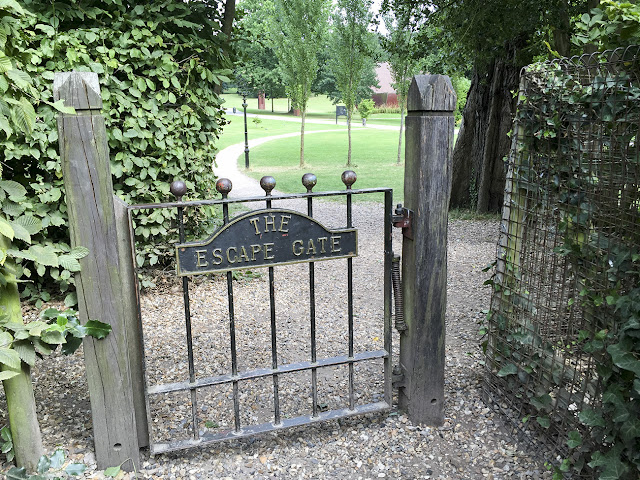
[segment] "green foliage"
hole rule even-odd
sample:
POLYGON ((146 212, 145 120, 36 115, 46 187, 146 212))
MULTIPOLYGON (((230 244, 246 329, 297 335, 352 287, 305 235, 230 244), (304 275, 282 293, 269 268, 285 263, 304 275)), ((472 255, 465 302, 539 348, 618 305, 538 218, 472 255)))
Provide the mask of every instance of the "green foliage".
POLYGON ((375 41, 374 34, 368 30, 372 19, 371 0, 338 0, 331 16, 332 31, 329 42, 332 54, 329 64, 330 69, 335 79, 337 88, 340 93, 339 101, 345 104, 349 122, 357 104, 360 100, 358 88, 365 73, 365 69, 374 70, 375 65, 372 60, 372 56, 375 50, 375 41))
MULTIPOLYGON (((570 471, 578 472, 590 466, 600 480, 617 479, 637 479, 640 469, 640 321, 640 237, 635 227, 640 216, 637 182, 625 180, 637 176, 637 135, 640 116, 637 108, 625 108, 640 101, 640 86, 632 73, 637 66, 637 59, 593 72, 592 81, 585 85, 579 71, 547 65, 530 67, 530 71, 541 70, 540 75, 527 76, 528 85, 518 111, 518 159, 514 166, 514 191, 552 207, 557 224, 555 234, 563 240, 552 252, 567 261, 567 272, 575 282, 579 293, 569 303, 568 310, 582 317, 587 329, 569 333, 558 343, 552 343, 540 334, 535 324, 495 311, 491 321, 499 333, 492 359, 497 376, 503 378, 510 391, 524 403, 542 429, 550 428, 552 418, 563 418, 573 423, 574 430, 566 432, 566 443, 572 455, 555 468, 556 479, 570 471), (598 366, 588 374, 564 367, 561 357, 571 357, 579 367, 587 358, 598 366), (579 392, 565 386, 579 375, 586 375, 579 392), (539 188, 536 178, 549 178, 549 189, 539 188), (598 152, 585 159, 585 145, 598 152), (591 400, 582 402, 586 390, 591 400)), ((518 259, 505 255, 504 260, 508 279, 493 285, 510 308, 533 313, 536 308, 532 294, 517 285, 521 275, 518 259)))
MULTIPOLYGON (((20 323, 13 321, 5 314, 0 314, 0 363, 12 368, 19 368, 21 361, 32 367, 35 365, 36 358, 50 355, 54 351, 60 346, 63 354, 69 355, 75 352, 81 344, 84 337, 88 335, 98 339, 104 338, 111 330, 110 325, 96 320, 89 320, 85 325, 81 325, 77 318, 77 312, 70 309, 63 311, 50 308, 41 312, 40 320, 26 323, 20 323)), ((1 371, 0 377, 3 381, 18 374, 10 371, 1 371)))
POLYGON ((637 44, 640 38, 640 7, 637 3, 621 2, 610 0, 603 0, 597 8, 592 9, 589 14, 585 13, 580 16, 578 20, 574 22, 575 34, 572 38, 572 42, 579 47, 591 45, 602 51, 619 47, 637 44))
POLYGON ((375 110, 375 105, 372 99, 368 98, 369 99, 364 99, 359 103, 358 108, 358 112, 361 118, 366 120, 375 110))
POLYGON ((58 449, 50 456, 43 455, 40 459, 37 466, 37 470, 35 474, 28 474, 24 468, 13 467, 6 472, 6 480, 61 480, 66 478, 82 476, 87 468, 84 464, 72 463, 66 463, 64 450, 58 449))
POLYGON ((14 458, 13 442, 10 430, 8 426, 3 426, 0 430, 0 438, 2 442, 0 444, 0 452, 6 455, 7 462, 12 462, 14 458))
POLYGON ((464 76, 456 75, 451 76, 452 85, 456 93, 457 99, 456 109, 455 109, 454 113, 456 124, 459 125, 462 119, 462 112, 466 104, 467 99, 467 95, 471 85, 471 81, 464 76))
POLYGON ((264 20, 272 15, 275 7, 272 0, 244 0, 238 4, 243 11, 238 27, 242 30, 243 34, 238 43, 238 51, 242 57, 240 62, 236 65, 235 72, 240 91, 250 91, 255 95, 262 91, 270 97, 283 97, 285 93, 285 85, 282 72, 269 34, 269 23, 264 20))
MULTIPOLYGON (((213 195, 215 144, 223 123, 220 99, 213 89, 228 79, 230 60, 221 54, 221 36, 217 36, 220 14, 216 8, 200 2, 187 3, 154 1, 132 7, 125 1, 96 2, 84 0, 48 2, 25 0, 21 5, 33 13, 16 19, 10 45, 5 51, 25 75, 11 77, 16 85, 30 86, 36 121, 29 137, 14 129, 10 133, 0 125, 0 159, 5 166, 5 177, 23 186, 26 192, 22 201, 3 205, 4 215, 13 220, 25 215, 42 227, 31 239, 50 254, 64 255, 69 253, 65 198, 57 143, 58 137, 55 121, 55 107, 51 106, 53 71, 91 71, 99 73, 115 192, 129 204, 169 200, 169 183, 177 177, 186 180, 192 199, 213 195)), ((66 262, 56 265, 37 265, 27 258, 20 260, 24 276, 35 281, 23 286, 23 295, 47 300, 50 293, 41 291, 45 285, 57 285, 57 290, 67 293, 73 281, 66 262)), ((168 234, 173 213, 168 211, 142 212, 136 219, 135 232, 143 243, 150 244, 153 236, 168 234)), ((156 265, 168 252, 147 246, 141 260, 144 265, 156 265)), ((0 56, 0 66, 7 63, 0 56)))

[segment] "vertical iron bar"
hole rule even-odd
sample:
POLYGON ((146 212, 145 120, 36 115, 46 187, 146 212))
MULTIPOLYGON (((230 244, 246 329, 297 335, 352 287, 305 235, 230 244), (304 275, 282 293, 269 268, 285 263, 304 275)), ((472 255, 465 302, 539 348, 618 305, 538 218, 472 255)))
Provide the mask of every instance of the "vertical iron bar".
MULTIPOLYGON (((317 361, 316 348, 316 320, 315 287, 315 267, 314 262, 309 262, 309 280, 310 302, 310 314, 311 356, 311 362, 314 363, 317 361)), ((312 399, 313 417, 318 417, 317 376, 317 369, 313 367, 311 372, 312 378, 312 399)), ((312 197, 308 197, 307 201, 308 205, 308 216, 313 218, 313 201, 312 197)))
MULTIPOLYGON (((276 322, 275 299, 274 267, 270 266, 268 269, 269 275, 270 317, 271 315, 271 336, 272 358, 273 379, 274 395, 274 425, 281 425, 279 397, 279 379, 278 374, 274 372, 278 368, 277 345, 277 329, 276 322)), ((276 187, 276 182, 274 178, 270 176, 263 176, 260 181, 260 185, 266 193, 266 209, 272 208, 271 191, 276 187)))
MULTIPOLYGON (((189 379, 192 384, 195 382, 195 374, 193 354, 191 321, 189 292, 188 277, 184 276, 182 280, 183 296, 185 316, 187 346, 188 352, 188 363, 189 379)), ((197 411, 197 398, 195 388, 190 388, 191 403, 192 409, 192 419, 193 439, 199 439, 197 411)), ((184 243, 185 239, 183 215, 184 207, 177 207, 178 217, 179 235, 180 243, 184 243)))
MULTIPOLYGON (((236 376, 238 372, 236 344, 235 320, 233 290, 233 274, 229 270, 226 274, 228 294, 229 316, 230 341, 232 368, 232 375, 236 376)), ((236 380, 232 382, 233 394, 235 431, 239 432, 241 428, 240 423, 240 415, 239 394, 238 381, 236 380)), ((229 220, 228 203, 223 203, 223 224, 228 224, 229 220)), ((227 194, 222 194, 225 199, 227 194)))
MULTIPOLYGON (((352 258, 347 258, 348 290, 348 351, 349 359, 353 358, 354 352, 354 329, 353 306, 353 273, 352 258)), ((353 410, 355 405, 354 390, 354 366, 353 362, 349 362, 349 409, 353 410)), ((352 228, 352 195, 349 191, 347 194, 347 228, 352 228)), ((351 186, 347 185, 347 190, 351 191, 351 186)))
POLYGON ((385 401, 390 407, 392 403, 392 316, 391 312, 392 298, 392 268, 393 255, 392 232, 392 191, 385 191, 385 198, 384 227, 384 330, 384 347, 388 355, 384 360, 384 395, 385 401))

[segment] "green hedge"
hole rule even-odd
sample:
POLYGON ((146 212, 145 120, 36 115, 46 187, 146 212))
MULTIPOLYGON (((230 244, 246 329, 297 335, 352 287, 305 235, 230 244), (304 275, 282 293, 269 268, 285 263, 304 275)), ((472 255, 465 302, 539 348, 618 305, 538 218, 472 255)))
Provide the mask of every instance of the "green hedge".
MULTIPOLYGON (((69 250, 65 200, 57 140, 56 111, 41 100, 52 101, 53 72, 76 70, 98 72, 101 86, 115 192, 129 204, 170 200, 169 183, 177 178, 187 181, 190 199, 213 196, 214 174, 212 169, 216 152, 216 141, 224 124, 220 99, 214 88, 227 80, 231 59, 221 54, 220 15, 216 7, 197 2, 149 1, 143 5, 119 0, 96 1, 84 0, 40 1, 26 0, 18 3, 33 14, 20 17, 20 35, 12 39, 7 55, 14 59, 15 66, 31 77, 32 102, 36 105, 37 120, 32 134, 0 132, 0 160, 4 165, 3 178, 18 182, 28 190, 21 202, 3 202, 3 210, 9 220, 29 214, 42 222, 43 229, 31 240, 57 253, 69 250)), ((66 292, 72 282, 71 273, 62 267, 35 266, 24 260, 24 276, 35 281, 24 285, 23 295, 48 300, 48 290, 66 292)), ((153 265, 162 261, 164 252, 152 245, 152 237, 167 235, 173 212, 156 210, 137 216, 136 235, 145 242, 145 253, 138 258, 140 264, 153 265)))

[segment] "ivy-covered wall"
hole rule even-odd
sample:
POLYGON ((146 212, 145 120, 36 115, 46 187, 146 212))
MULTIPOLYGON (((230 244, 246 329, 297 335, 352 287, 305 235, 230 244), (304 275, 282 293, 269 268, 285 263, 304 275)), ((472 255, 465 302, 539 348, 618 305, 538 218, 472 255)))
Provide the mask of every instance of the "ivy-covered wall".
POLYGON ((486 386, 512 417, 519 430, 533 430, 535 436, 541 433, 556 479, 572 472, 603 480, 640 479, 640 47, 634 46, 594 55, 533 65, 523 72, 511 154, 496 270, 491 282, 494 289, 486 330, 486 386), (555 462, 558 453, 564 461, 555 462))
MULTIPOLYGON (((36 121, 32 132, 5 129, 0 123, 0 157, 3 179, 18 182, 27 190, 24 196, 9 198, 1 204, 8 221, 27 215, 42 223, 42 229, 31 240, 53 255, 69 251, 64 193, 57 143, 56 110, 42 100, 52 101, 53 72, 74 70, 98 72, 101 84, 114 182, 116 193, 129 204, 170 200, 169 183, 178 178, 185 180, 189 188, 189 199, 213 196, 216 141, 224 124, 220 99, 214 88, 228 79, 232 59, 222 53, 221 13, 217 2, 150 1, 142 3, 119 0, 62 0, 50 1, 22 0, 17 3, 28 13, 20 16, 6 53, 13 63, 11 83, 28 93, 27 99, 35 106, 36 121)), ((22 265, 24 278, 35 281, 23 285, 23 295, 47 301, 50 291, 67 291, 72 281, 71 272, 56 262, 46 265, 24 259, 22 265)), ((144 241, 166 233, 171 224, 171 212, 156 210, 137 217, 136 235, 144 241)), ((161 262, 165 253, 149 245, 138 261, 148 266, 161 262)), ((6 90, 2 75, 0 89, 6 90)), ((75 301, 71 295, 66 302, 71 304, 75 301)))

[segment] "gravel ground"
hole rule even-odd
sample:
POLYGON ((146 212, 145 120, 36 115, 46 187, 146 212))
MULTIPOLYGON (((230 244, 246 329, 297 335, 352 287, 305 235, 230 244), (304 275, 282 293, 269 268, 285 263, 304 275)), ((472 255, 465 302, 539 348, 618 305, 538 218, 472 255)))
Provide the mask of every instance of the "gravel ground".
MULTIPOLYGON (((395 410, 286 430, 153 457, 143 451, 141 477, 157 479, 277 478, 358 479, 381 478, 434 479, 528 479, 551 478, 526 445, 518 445, 493 405, 486 405, 481 398, 481 357, 478 345, 477 324, 489 302, 489 289, 481 285, 487 276, 480 269, 493 259, 498 222, 452 221, 449 227, 449 261, 445 424, 438 428, 411 424, 405 415, 395 410)), ((95 470, 89 400, 81 351, 70 357, 55 355, 49 360, 39 362, 33 373, 41 426, 47 452, 63 446, 72 460, 88 463, 87 478, 104 478, 95 470)), ((150 384, 183 380, 187 377, 181 291, 174 276, 159 277, 158 287, 142 296, 142 307, 150 384)), ((354 221, 359 230, 360 255, 354 262, 356 325, 356 350, 382 348, 382 286, 381 205, 373 203, 355 203, 354 221)), ((225 373, 229 368, 226 282, 220 276, 194 280, 191 289, 196 370, 199 376, 225 373)), ((268 289, 265 270, 256 270, 257 276, 241 276, 234 284, 236 304, 240 369, 270 365, 268 289)), ((276 268, 276 309, 278 313, 279 363, 308 360, 307 264, 294 266, 276 268)), ((317 262, 318 358, 346 352, 346 302, 342 284, 346 275, 345 261, 317 262)), ((187 395, 176 394, 171 397, 152 397, 153 434, 157 439, 184 438, 188 435, 190 405, 187 395)), ((223 430, 232 425, 230 392, 227 387, 198 394, 198 410, 202 420, 200 430, 223 430)), ((270 377, 240 388, 244 423, 268 421, 272 413, 272 385, 270 377)), ((280 385, 283 416, 293 416, 311 409, 308 373, 281 377, 280 385)), ((336 367, 319 375, 319 402, 334 408, 346 402, 346 367, 336 367)), ((357 403, 376 401, 382 395, 381 362, 369 362, 356 368, 357 403)), ((344 223, 344 205, 324 201, 315 208, 320 220, 334 227, 344 223)), ((7 423, 3 400, 0 396, 0 423, 7 423)), ((396 235, 393 249, 401 251, 400 239, 396 235)), ((300 202, 287 207, 300 208, 300 202)), ((398 343, 394 336, 394 355, 398 343)))

